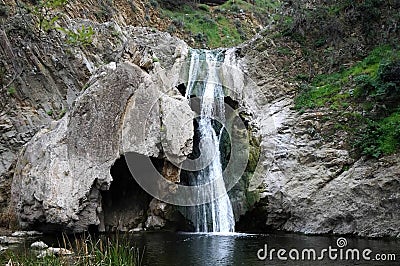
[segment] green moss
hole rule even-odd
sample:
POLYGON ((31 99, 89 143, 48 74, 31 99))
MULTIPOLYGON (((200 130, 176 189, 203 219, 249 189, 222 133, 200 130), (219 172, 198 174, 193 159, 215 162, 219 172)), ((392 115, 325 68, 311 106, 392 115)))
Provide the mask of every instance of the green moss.
POLYGON ((246 169, 247 172, 254 173, 256 169, 259 159, 261 150, 259 141, 257 138, 253 137, 251 137, 250 142, 250 146, 248 163, 246 169))
POLYGON ((255 204, 256 203, 260 200, 260 195, 258 191, 247 191, 246 189, 246 204, 248 209, 251 209, 255 204))
POLYGON ((347 95, 343 94, 342 95, 338 94, 340 91, 340 86, 328 84, 318 86, 313 86, 303 85, 302 91, 300 95, 295 99, 295 106, 298 110, 303 109, 312 109, 318 107, 337 105, 339 104, 339 102, 347 97, 347 95))

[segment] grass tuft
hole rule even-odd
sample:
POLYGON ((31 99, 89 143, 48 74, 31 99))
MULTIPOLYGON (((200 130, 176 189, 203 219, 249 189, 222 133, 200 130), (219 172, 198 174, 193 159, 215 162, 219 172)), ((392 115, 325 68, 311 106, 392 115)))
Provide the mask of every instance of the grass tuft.
POLYGON ((67 266, 71 265, 86 266, 98 265, 101 266, 137 266, 142 264, 142 257, 143 257, 138 248, 132 247, 127 237, 121 237, 118 235, 114 237, 101 237, 95 241, 91 236, 80 238, 75 238, 71 241, 67 236, 63 235, 61 246, 74 252, 74 255, 46 256, 42 258, 38 258, 38 253, 28 249, 21 253, 11 251, 7 251, 2 256, 7 264, 13 265, 24 266, 32 265, 55 266, 67 266))

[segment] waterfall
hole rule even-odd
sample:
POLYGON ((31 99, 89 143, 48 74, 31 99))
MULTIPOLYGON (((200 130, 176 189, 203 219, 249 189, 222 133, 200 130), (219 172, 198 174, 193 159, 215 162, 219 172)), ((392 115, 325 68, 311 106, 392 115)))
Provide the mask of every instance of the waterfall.
MULTIPOLYGON (((190 181, 190 185, 198 186, 212 183, 211 189, 206 191, 201 189, 198 193, 211 193, 214 200, 204 204, 190 207, 190 215, 195 226, 196 232, 233 232, 235 223, 231 203, 226 190, 223 178, 220 149, 220 138, 224 129, 217 130, 213 120, 217 120, 223 125, 225 116, 224 101, 224 94, 222 86, 218 76, 218 58, 224 55, 219 51, 204 51, 192 50, 186 96, 189 100, 193 90, 197 92, 200 99, 200 115, 198 119, 198 134, 201 156, 202 160, 207 160, 207 167, 197 172, 196 176, 190 181), (201 70, 201 66, 203 66, 204 81, 200 81, 199 77, 201 70), (205 58, 203 64, 200 63, 200 57, 205 58), (217 195, 224 195, 218 197, 217 195)), ((205 198, 205 195, 196 195, 200 198, 205 198)))

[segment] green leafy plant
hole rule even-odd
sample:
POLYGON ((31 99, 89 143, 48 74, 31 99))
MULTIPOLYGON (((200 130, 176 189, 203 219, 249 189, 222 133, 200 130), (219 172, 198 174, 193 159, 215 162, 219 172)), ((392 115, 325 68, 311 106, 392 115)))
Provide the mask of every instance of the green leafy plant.
POLYGON ((7 90, 7 95, 10 95, 11 96, 15 94, 16 92, 16 88, 14 87, 9 87, 7 90))
POLYGON ((358 148, 359 147, 363 155, 365 155, 376 158, 386 154, 390 154, 396 151, 400 146, 400 113, 395 113, 390 116, 386 118, 376 121, 368 119, 366 121, 366 125, 359 129, 358 138, 355 144, 358 148))
POLYGON ((58 8, 60 8, 66 5, 68 1, 69 0, 39 0, 33 9, 33 14, 37 16, 39 23, 39 31, 48 31, 54 28, 55 23, 59 18, 59 16, 53 14, 53 11, 58 8))
POLYGON ((58 117, 58 119, 60 119, 65 116, 66 112, 66 109, 62 109, 59 114, 58 117))
POLYGON ((79 28, 75 30, 71 30, 63 28, 57 28, 60 30, 64 32, 67 36, 67 42, 72 45, 80 45, 84 46, 89 45, 92 43, 93 39, 94 31, 92 27, 90 26, 88 27, 82 24, 81 28, 79 28))
POLYGON ((204 4, 198 4, 197 7, 202 10, 208 12, 210 12, 210 7, 208 5, 204 4))

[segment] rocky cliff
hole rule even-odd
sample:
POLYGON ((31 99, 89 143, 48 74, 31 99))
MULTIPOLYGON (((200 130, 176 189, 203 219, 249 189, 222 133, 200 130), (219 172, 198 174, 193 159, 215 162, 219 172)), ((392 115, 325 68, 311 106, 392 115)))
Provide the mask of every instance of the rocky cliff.
MULTIPOLYGON (((47 231, 60 230, 83 231, 95 226, 102 230, 128 230, 142 227, 157 228, 166 226, 168 221, 185 222, 174 210, 166 214, 169 206, 153 199, 135 183, 129 183, 131 176, 119 157, 131 153, 151 157, 154 167, 174 182, 179 182, 179 171, 165 160, 167 156, 179 162, 190 153, 193 133, 192 123, 183 128, 167 119, 187 121, 194 115, 179 90, 187 77, 187 61, 190 49, 186 43, 168 34, 148 28, 136 28, 113 22, 100 23, 71 17, 65 27, 75 30, 91 26, 95 33, 90 45, 72 45, 66 43, 66 36, 56 31, 40 36, 35 34, 28 16, 16 15, 8 20, 1 32, 2 64, 5 71, 1 81, 7 86, 2 96, 6 102, 1 112, 1 153, 0 157, 4 208, 8 206, 7 186, 12 179, 13 208, 21 226, 25 228, 36 228, 47 231)), ((292 69, 308 67, 298 43, 284 43, 291 51, 290 56, 277 48, 276 40, 259 34, 252 40, 225 52, 224 84, 229 90, 227 101, 234 102, 255 138, 260 137, 260 155, 250 159, 254 166, 230 193, 234 208, 238 229, 259 231, 275 229, 315 234, 323 233, 352 234, 363 236, 399 236, 400 220, 400 163, 397 155, 387 156, 379 159, 353 158, 343 140, 346 136, 335 136, 333 140, 323 137, 331 130, 329 118, 331 110, 327 109, 298 112, 293 107, 298 85, 287 77, 292 69)))

